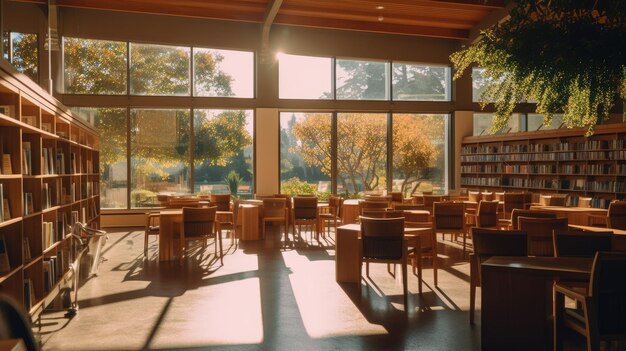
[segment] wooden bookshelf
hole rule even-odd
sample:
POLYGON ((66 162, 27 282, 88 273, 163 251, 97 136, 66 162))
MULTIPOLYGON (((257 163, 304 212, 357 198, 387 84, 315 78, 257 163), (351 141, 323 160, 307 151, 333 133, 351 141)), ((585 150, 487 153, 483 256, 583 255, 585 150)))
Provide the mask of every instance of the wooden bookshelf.
POLYGON ((592 207, 607 208, 611 200, 626 198, 626 123, 596 126, 593 136, 583 137, 587 129, 573 129, 518 133, 464 138, 461 151, 461 187, 502 191, 527 191, 539 193, 569 193, 569 205, 576 206, 579 197, 592 197, 592 207))
POLYGON ((0 155, 2 159, 0 181, 2 192, 0 224, 0 233, 9 265, 0 275, 0 292, 12 296, 34 319, 53 300, 66 280, 69 268, 71 240, 67 230, 73 216, 95 228, 99 228, 99 137, 95 129, 80 119, 74 117, 66 107, 4 62, 0 62, 0 155))

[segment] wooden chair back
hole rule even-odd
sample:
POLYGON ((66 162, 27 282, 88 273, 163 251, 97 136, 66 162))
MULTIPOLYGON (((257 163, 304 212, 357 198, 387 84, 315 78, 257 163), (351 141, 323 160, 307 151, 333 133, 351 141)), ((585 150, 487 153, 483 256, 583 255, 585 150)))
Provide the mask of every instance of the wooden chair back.
POLYGON ((403 210, 401 211, 408 210, 421 210, 425 208, 421 205, 409 204, 397 204, 399 205, 395 205, 394 209, 397 210, 403 210))
MULTIPOLYGON (((288 194, 275 194, 274 193, 273 198, 282 198, 286 200, 286 206, 290 211, 293 207, 293 200, 292 202, 293 197, 288 194)), ((297 196, 302 196, 303 198, 303 195, 299 195, 297 196)))
POLYGON ((360 217, 361 229, 361 236, 363 243, 362 257, 370 259, 393 260, 402 258, 403 252, 404 228, 404 218, 378 218, 360 217))
POLYGON ((449 230, 462 231, 465 227, 465 207, 463 203, 451 203, 436 202, 434 205, 433 219, 434 217, 434 226, 436 230, 449 230))
POLYGON ((494 192, 481 192, 481 200, 488 201, 493 201, 494 199, 494 192))
POLYGON ((551 195, 545 195, 541 194, 539 200, 539 205, 544 206, 550 206, 551 195))
POLYGON ((504 193, 504 211, 506 218, 510 218, 512 213, 514 209, 525 209, 525 193, 504 193))
POLYGON ((170 197, 168 200, 167 206, 168 208, 179 209, 185 207, 200 207, 199 198, 189 197, 170 197))
POLYGON ((498 216, 497 212, 499 204, 499 201, 488 201, 482 200, 479 204, 477 213, 476 222, 476 226, 485 228, 488 227, 496 227, 498 224, 498 216))
POLYGON ((590 197, 579 197, 577 207, 586 208, 590 208, 591 206, 592 198, 590 197))
POLYGON ((207 236, 215 234, 215 223, 217 207, 213 206, 214 207, 203 208, 183 207, 182 210, 183 233, 186 238, 207 236))
POLYGON ((626 253, 604 252, 598 252, 595 256, 590 280, 589 293, 596 307, 595 311, 597 325, 590 329, 596 329, 601 338, 605 336, 616 339, 626 339, 626 281, 623 277, 626 270, 626 253))
POLYGON ((528 243, 528 256, 544 256, 553 257, 554 253, 552 234, 554 230, 568 230, 568 218, 554 218, 556 219, 542 218, 518 217, 518 221, 519 229, 524 231, 527 233, 528 243))
POLYGON ((287 210, 286 204, 287 202, 285 198, 263 198, 263 218, 274 218, 281 219, 286 218, 286 208, 287 210))
POLYGON ((384 201, 377 201, 361 200, 363 201, 359 201, 359 205, 360 211, 361 212, 365 210, 378 210, 383 211, 389 208, 389 203, 384 201))
POLYGON ((389 194, 391 198, 391 201, 394 203, 402 204, 404 201, 404 196, 403 192, 390 192, 389 194))
POLYGON ((511 215, 511 229, 516 230, 519 228, 518 218, 522 216, 532 218, 544 218, 553 219, 557 218, 556 213, 552 212, 533 210, 514 209, 511 215))
POLYGON ((217 206, 217 210, 220 211, 230 211, 231 209, 230 200, 231 202, 231 195, 229 194, 211 194, 209 199, 210 199, 211 206, 212 205, 217 206))
POLYGON ((343 198, 339 197, 331 196, 328 201, 329 207, 329 212, 335 216, 336 217, 340 217, 341 215, 341 211, 343 203, 343 198))
POLYGON ((505 192, 495 192, 494 195, 494 200, 503 202, 504 200, 504 196, 505 192))
POLYGON ((578 230, 553 230, 553 239, 554 253, 555 257, 594 257, 597 251, 612 251, 612 231, 599 232, 578 230))
POLYGON ((296 220, 309 219, 315 219, 318 217, 317 206, 318 201, 317 197, 293 197, 293 203, 294 207, 293 209, 294 213, 294 217, 296 220))
POLYGON ((471 235, 473 243, 475 264, 476 272, 479 278, 477 282, 480 283, 480 265, 489 258, 493 256, 526 256, 528 243, 527 238, 527 234, 525 231, 503 230, 479 228, 471 228, 471 235))
POLYGON ((482 196, 480 192, 478 191, 469 191, 468 194, 468 201, 473 202, 479 203, 482 199, 482 196))
POLYGON ((550 198, 549 206, 567 206, 567 201, 570 195, 566 194, 552 194, 550 198))
POLYGON ((431 216, 429 214, 425 213, 413 213, 409 211, 402 211, 404 215, 401 215, 405 218, 405 222, 420 222, 418 223, 428 222, 431 220, 431 216))
POLYGON ((609 204, 607 216, 607 227, 613 229, 617 229, 626 230, 626 201, 615 201, 609 204))

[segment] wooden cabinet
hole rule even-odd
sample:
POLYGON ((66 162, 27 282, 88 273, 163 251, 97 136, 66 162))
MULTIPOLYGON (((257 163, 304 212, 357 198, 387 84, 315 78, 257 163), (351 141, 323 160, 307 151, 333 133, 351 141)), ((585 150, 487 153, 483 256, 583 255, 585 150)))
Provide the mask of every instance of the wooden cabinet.
POLYGON ((75 219, 84 222, 95 228, 99 227, 99 138, 95 129, 81 120, 74 117, 69 110, 32 82, 25 80, 3 61, 0 65, 0 156, 2 160, 0 178, 1 207, 0 212, 0 293, 10 295, 34 317, 49 304, 60 289, 69 268, 71 238, 68 234, 68 227, 75 219))
POLYGON ((592 207, 607 208, 611 200, 626 198, 626 124, 596 126, 594 136, 584 137, 585 129, 574 129, 520 133, 491 136, 467 137, 463 139, 461 159, 461 187, 508 191, 527 191, 545 193, 569 193, 569 205, 576 205, 579 197, 592 197, 592 207))

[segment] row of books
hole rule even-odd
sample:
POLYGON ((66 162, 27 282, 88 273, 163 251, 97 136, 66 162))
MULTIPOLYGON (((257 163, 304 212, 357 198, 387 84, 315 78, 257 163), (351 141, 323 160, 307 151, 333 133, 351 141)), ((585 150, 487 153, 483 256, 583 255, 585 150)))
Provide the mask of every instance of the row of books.
POLYGON ((45 175, 51 175, 56 174, 55 169, 56 164, 54 151, 52 147, 44 147, 42 150, 42 174, 45 175))
POLYGON ((501 173, 502 169, 501 164, 489 164, 485 165, 465 165, 461 166, 461 172, 464 173, 501 173))
POLYGON ((614 150, 619 151, 625 151, 626 142, 623 140, 589 140, 589 141, 577 143, 569 143, 569 142, 545 144, 541 143, 537 144, 520 144, 496 146, 465 146, 461 148, 461 154, 478 154, 501 153, 553 152, 574 151, 602 151, 600 150, 610 151, 614 150))
POLYGON ((50 247, 58 240, 57 233, 56 223, 47 221, 43 221, 42 224, 42 233, 43 251, 50 247))
POLYGON ((559 189, 560 184, 558 180, 542 179, 515 178, 505 178, 501 181, 503 186, 508 186, 524 188, 531 188, 554 189, 559 189))
POLYGON ((43 262, 44 290, 47 292, 51 290, 59 279, 61 278, 62 274, 63 251, 61 250, 57 253, 62 257, 54 256, 46 257, 43 262))
POLYGON ((461 184, 465 186, 500 186, 501 184, 501 178, 497 177, 461 177, 461 184))
POLYGON ((6 221, 11 219, 12 218, 10 205, 8 199, 5 194, 4 185, 3 183, 0 183, 0 202, 1 200, 0 209, 0 222, 6 221))

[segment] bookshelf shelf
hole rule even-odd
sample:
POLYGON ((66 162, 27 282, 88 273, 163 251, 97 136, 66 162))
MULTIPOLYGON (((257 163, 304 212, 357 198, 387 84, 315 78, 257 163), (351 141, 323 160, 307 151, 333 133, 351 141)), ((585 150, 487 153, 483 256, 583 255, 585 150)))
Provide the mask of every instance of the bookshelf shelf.
POLYGON ((99 168, 98 134, 94 128, 72 115, 66 107, 4 62, 0 63, 0 159, 0 243, 0 291, 14 298, 34 319, 52 302, 71 275, 69 271, 69 248, 73 239, 67 230, 73 219, 84 221, 94 228, 99 228, 99 207, 83 200, 82 189, 99 190, 99 175, 91 173, 99 168))
POLYGON ((494 136, 467 137, 463 139, 461 155, 461 186, 471 188, 488 188, 492 190, 522 191, 531 190, 546 193, 570 193, 570 205, 575 205, 579 196, 592 197, 592 207, 606 207, 614 199, 626 199, 626 129, 623 124, 597 126, 592 137, 583 137, 585 130, 579 129, 518 133, 494 136))

